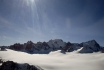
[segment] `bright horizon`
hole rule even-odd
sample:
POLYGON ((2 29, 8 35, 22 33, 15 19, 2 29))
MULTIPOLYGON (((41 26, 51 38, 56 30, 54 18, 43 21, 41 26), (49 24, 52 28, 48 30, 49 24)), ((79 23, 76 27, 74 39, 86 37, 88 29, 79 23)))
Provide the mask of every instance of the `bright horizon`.
POLYGON ((101 46, 104 46, 104 31, 103 33, 104 27, 104 0, 0 0, 0 46, 6 45, 7 46, 11 45, 15 43, 25 43, 30 40, 34 42, 35 43, 39 41, 44 42, 42 41, 46 41, 46 42, 52 39, 61 39, 66 42, 79 43, 88 41, 93 39, 97 41, 101 46))

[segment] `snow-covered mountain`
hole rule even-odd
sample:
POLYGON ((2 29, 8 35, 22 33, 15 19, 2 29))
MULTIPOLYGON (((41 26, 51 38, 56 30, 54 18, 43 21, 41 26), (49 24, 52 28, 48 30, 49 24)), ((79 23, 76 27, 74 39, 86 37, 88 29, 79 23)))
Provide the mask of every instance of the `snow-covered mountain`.
POLYGON ((99 44, 94 40, 92 40, 85 42, 81 43, 83 47, 83 49, 79 52, 84 53, 88 53, 97 52, 101 50, 101 48, 99 44))
POLYGON ((61 39, 53 39, 55 40, 50 40, 47 42, 40 42, 34 43, 31 41, 26 42, 28 43, 21 44, 17 43, 13 45, 9 46, 9 50, 10 49, 18 51, 21 51, 31 53, 42 53, 40 54, 48 53, 52 51, 59 50, 61 50, 65 52, 70 52, 80 50, 77 52, 82 53, 88 53, 97 52, 102 50, 100 45, 94 40, 86 41, 88 42, 76 43, 65 42, 61 39))

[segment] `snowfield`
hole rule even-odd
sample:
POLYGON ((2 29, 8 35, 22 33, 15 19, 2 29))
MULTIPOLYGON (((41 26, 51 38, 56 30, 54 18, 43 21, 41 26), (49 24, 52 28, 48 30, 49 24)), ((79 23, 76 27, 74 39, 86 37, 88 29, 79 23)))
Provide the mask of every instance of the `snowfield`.
POLYGON ((60 50, 52 52, 51 52, 48 54, 30 54, 22 52, 15 51, 8 49, 6 50, 8 51, 0 51, 0 57, 5 60, 11 60, 15 62, 22 63, 28 63, 33 65, 37 65, 41 67, 42 69, 47 70, 104 70, 104 53, 99 53, 101 52, 95 53, 87 53, 85 54, 77 53, 77 51, 71 52, 70 53, 68 52, 64 54, 63 53, 62 54, 60 50))

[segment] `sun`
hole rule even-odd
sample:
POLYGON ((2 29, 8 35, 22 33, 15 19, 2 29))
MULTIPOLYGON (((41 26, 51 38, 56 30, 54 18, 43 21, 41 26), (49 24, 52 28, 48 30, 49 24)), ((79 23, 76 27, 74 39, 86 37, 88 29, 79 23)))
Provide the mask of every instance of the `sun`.
POLYGON ((26 5, 29 6, 35 4, 36 0, 23 0, 26 5))

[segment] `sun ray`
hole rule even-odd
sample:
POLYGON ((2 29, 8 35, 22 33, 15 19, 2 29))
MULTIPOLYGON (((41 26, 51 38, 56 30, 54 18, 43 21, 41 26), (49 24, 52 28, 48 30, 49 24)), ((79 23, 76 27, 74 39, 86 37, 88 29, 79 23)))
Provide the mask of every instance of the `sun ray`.
MULTIPOLYGON (((32 15, 31 14, 32 20, 31 18, 32 24, 31 22, 32 26, 32 30, 35 30, 37 27, 37 30, 40 34, 41 36, 41 27, 39 23, 39 17, 37 7, 37 3, 36 5, 37 0, 24 0, 24 1, 28 7, 29 6, 31 9, 30 8, 32 15)), ((28 28, 29 28, 29 27, 28 26, 28 28)))

